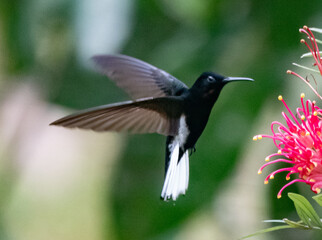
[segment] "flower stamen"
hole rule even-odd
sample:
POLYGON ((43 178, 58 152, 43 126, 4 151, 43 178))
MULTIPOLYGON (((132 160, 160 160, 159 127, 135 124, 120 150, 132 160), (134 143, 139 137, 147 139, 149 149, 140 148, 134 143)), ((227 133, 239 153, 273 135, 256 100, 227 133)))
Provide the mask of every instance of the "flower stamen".
POLYGON ((301 107, 297 108, 296 112, 300 122, 297 119, 281 96, 278 97, 294 120, 291 120, 285 113, 281 112, 287 124, 286 126, 281 123, 276 121, 272 122, 271 127, 272 135, 264 135, 266 134, 257 135, 253 138, 260 139, 265 138, 272 139, 278 150, 276 153, 271 154, 265 158, 266 163, 262 165, 258 171, 258 175, 262 173, 263 169, 270 165, 278 163, 285 163, 291 165, 269 173, 263 182, 268 185, 269 179, 274 179, 276 173, 287 172, 286 177, 287 182, 291 179, 290 175, 296 173, 298 174, 298 178, 291 181, 282 187, 277 196, 279 199, 282 195, 282 191, 291 184, 298 182, 303 182, 311 186, 312 191, 317 192, 322 185, 322 139, 320 138, 322 129, 322 117, 317 117, 322 113, 322 109, 319 108, 314 101, 307 100, 304 102, 305 95, 302 92, 301 97, 301 107), (276 156, 280 158, 271 161, 276 156))
MULTIPOLYGON (((312 32, 309 27, 305 26, 302 27, 304 28, 299 29, 299 33, 303 33, 307 36, 308 40, 302 39, 299 41, 303 44, 305 44, 309 51, 309 54, 305 54, 301 57, 308 56, 312 56, 314 60, 314 62, 313 67, 317 67, 317 70, 296 64, 293 65, 315 72, 319 72, 322 77, 322 62, 321 53, 320 53, 317 40, 312 32)), ((313 87, 309 81, 308 77, 304 78, 298 74, 292 71, 288 70, 287 73, 296 76, 306 83, 321 100, 322 98, 320 94, 318 94, 317 90, 313 87)), ((316 83, 314 76, 311 74, 312 77, 315 83, 316 83)))

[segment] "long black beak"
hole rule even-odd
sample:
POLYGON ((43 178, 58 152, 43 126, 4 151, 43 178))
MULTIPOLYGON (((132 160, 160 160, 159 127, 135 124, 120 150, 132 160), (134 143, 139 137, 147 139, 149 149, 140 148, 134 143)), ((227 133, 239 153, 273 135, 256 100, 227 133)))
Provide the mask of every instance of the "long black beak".
POLYGON ((234 81, 254 81, 254 80, 250 78, 238 77, 225 77, 227 78, 223 79, 223 82, 226 83, 234 81))

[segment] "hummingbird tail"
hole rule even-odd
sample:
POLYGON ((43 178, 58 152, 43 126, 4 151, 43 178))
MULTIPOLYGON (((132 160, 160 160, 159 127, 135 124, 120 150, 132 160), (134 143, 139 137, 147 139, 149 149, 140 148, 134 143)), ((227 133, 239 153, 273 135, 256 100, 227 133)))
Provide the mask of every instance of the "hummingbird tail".
POLYGON ((165 201, 171 198, 175 201, 180 194, 185 194, 188 187, 189 179, 189 156, 188 151, 183 153, 180 149, 180 145, 178 141, 174 140, 171 145, 172 145, 171 153, 168 168, 166 174, 161 196, 165 201))

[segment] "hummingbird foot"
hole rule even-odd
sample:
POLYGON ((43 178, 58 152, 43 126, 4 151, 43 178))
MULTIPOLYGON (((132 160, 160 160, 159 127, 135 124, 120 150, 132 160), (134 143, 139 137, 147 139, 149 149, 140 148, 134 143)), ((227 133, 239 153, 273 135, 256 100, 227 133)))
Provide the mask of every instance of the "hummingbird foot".
POLYGON ((195 146, 189 149, 190 151, 189 157, 190 156, 194 153, 196 152, 196 147, 195 146))

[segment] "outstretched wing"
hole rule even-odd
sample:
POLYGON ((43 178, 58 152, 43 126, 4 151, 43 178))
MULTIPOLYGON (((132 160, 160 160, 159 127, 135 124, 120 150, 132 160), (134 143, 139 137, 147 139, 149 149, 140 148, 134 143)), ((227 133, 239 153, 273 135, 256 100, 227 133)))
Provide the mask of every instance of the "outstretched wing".
POLYGON ((93 61, 98 65, 100 71, 105 74, 121 88, 130 95, 131 99, 137 99, 149 97, 154 97, 177 96, 189 88, 185 84, 166 72, 138 59, 123 55, 99 55, 93 57, 93 61))
POLYGON ((167 97, 165 98, 157 98, 155 99, 151 98, 105 105, 85 110, 62 118, 50 124, 51 125, 57 125, 72 128, 90 129, 96 131, 111 131, 137 133, 157 133, 169 136, 173 136, 177 134, 178 129, 179 119, 182 113, 183 105, 182 100, 174 97, 167 97))

